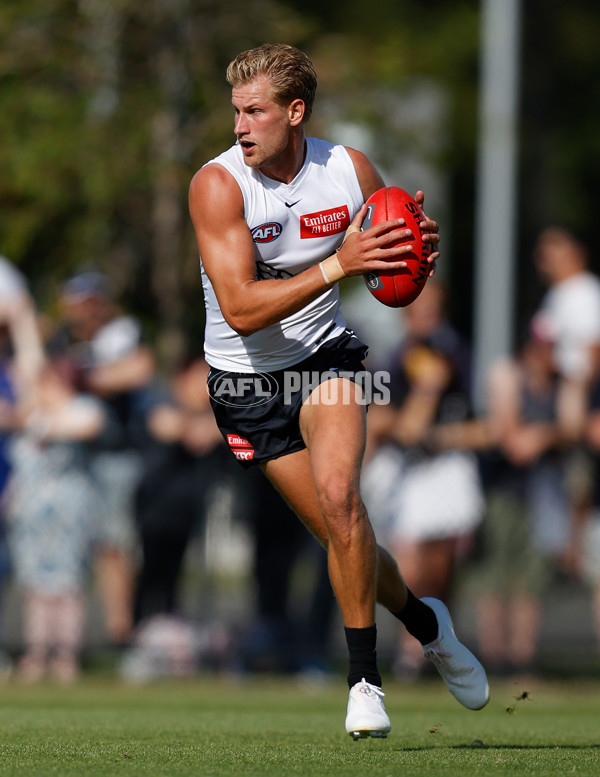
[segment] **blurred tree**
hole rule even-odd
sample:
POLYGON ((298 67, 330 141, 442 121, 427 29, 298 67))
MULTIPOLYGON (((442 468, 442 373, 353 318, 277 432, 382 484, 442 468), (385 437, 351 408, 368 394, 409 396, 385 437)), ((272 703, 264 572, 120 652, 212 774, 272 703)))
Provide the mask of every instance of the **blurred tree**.
MULTIPOLYGON (((454 318, 466 333, 470 327, 470 296, 477 117, 479 0, 413 2, 406 0, 228 0, 4 0, 0 7, 0 251, 18 263, 31 280, 37 299, 48 305, 56 282, 81 265, 92 263, 112 275, 124 300, 146 321, 163 354, 175 356, 187 331, 198 332, 204 322, 197 254, 187 213, 187 188, 193 171, 232 140, 232 118, 224 69, 236 52, 268 40, 290 42, 305 48, 314 59, 320 76, 318 108, 309 131, 318 135, 345 124, 361 128, 372 138, 373 158, 382 169, 399 170, 410 171, 406 160, 415 152, 448 177, 442 225, 449 282, 456 285, 454 318), (414 95, 440 102, 441 110, 427 113, 414 95)), ((520 310, 526 309, 538 292, 528 258, 537 227, 558 219, 591 240, 600 172, 588 161, 598 156, 600 110, 597 43, 600 9, 593 0, 530 0, 524 4, 521 171, 520 310)))
POLYGON ((0 7, 0 36, 6 44, 0 53, 0 248, 28 274, 37 297, 47 304, 58 281, 80 266, 93 264, 111 275, 122 298, 145 319, 165 361, 178 357, 186 330, 201 328, 203 317, 197 255, 187 213, 187 189, 193 170, 232 140, 232 117, 224 71, 232 55, 267 38, 292 40, 306 28, 299 16, 269 0, 248 0, 243 4, 224 4, 214 0, 19 0, 0 7), (262 20, 258 34, 255 19, 262 20))
POLYGON ((324 109, 325 119, 332 124, 334 110, 347 121, 363 126, 372 137, 372 148, 363 148, 386 175, 386 182, 414 189, 417 185, 425 190, 427 210, 441 222, 443 260, 440 264, 440 272, 451 287, 456 287, 461 293, 451 295, 450 315, 466 334, 470 328, 471 307, 464 301, 471 298, 473 247, 473 207, 476 151, 479 37, 479 1, 472 0, 450 3, 434 0, 425 4, 402 0, 372 0, 368 3, 337 0, 321 3, 316 0, 286 0, 286 4, 313 14, 322 33, 310 44, 320 78, 320 104, 324 109), (437 173, 437 178, 428 171, 427 164, 437 173))
POLYGON ((557 224, 575 232, 592 249, 591 268, 600 273, 600 259, 594 253, 596 238, 596 209, 600 194, 600 167, 593 160, 600 159, 600 56, 598 42, 600 31, 600 5, 592 0, 572 0, 568 4, 558 1, 528 0, 524 15, 522 101, 521 162, 520 189, 521 215, 520 309, 522 324, 537 306, 542 292, 538 279, 532 269, 531 249, 540 231, 548 225, 557 224))
MULTIPOLYGON (((444 125, 438 129, 439 153, 435 162, 449 176, 448 211, 441 210, 444 262, 450 263, 448 282, 454 292, 452 316, 466 334, 470 331, 472 286, 474 195, 476 153, 479 46, 479 0, 412 2, 408 0, 372 0, 368 3, 342 0, 286 0, 286 4, 317 18, 322 34, 312 43, 321 76, 321 86, 329 95, 342 95, 345 114, 371 127, 377 136, 375 158, 384 165, 405 148, 419 152, 419 140, 390 121, 389 102, 379 98, 384 90, 396 91, 401 100, 410 82, 423 84, 424 77, 440 86, 447 98, 448 111, 440 115, 444 125)), ((600 30, 600 5, 594 0, 528 0, 522 3, 519 211, 518 308, 521 326, 538 303, 542 292, 529 257, 537 234, 548 223, 558 223, 578 233, 592 247, 595 241, 595 206, 600 190, 600 167, 589 162, 600 157, 600 58, 597 41, 600 30)))

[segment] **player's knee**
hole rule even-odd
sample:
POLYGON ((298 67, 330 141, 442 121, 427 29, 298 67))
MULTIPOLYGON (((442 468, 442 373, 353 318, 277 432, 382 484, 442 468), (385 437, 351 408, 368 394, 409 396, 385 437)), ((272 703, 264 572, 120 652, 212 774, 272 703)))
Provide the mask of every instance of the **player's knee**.
POLYGON ((327 528, 329 538, 338 548, 347 545, 351 545, 356 538, 357 532, 361 532, 363 525, 368 521, 365 509, 360 496, 360 492, 349 485, 347 480, 331 478, 327 480, 319 491, 319 500, 327 528))
POLYGON ((329 523, 339 521, 344 525, 351 525, 354 521, 363 520, 364 508, 359 489, 345 477, 329 476, 317 484, 320 505, 324 515, 329 523))

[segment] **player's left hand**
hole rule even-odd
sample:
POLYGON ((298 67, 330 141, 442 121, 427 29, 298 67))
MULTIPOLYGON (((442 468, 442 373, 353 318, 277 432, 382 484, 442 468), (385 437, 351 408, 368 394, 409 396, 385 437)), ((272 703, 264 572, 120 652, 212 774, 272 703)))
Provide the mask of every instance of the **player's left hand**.
POLYGON ((423 212, 424 220, 420 223, 420 227, 424 230, 423 241, 432 244, 432 252, 428 258, 428 261, 431 267, 429 277, 433 277, 436 270, 436 262, 441 253, 437 250, 440 238, 438 232, 438 224, 427 216, 424 212, 423 208, 424 200, 424 191, 418 190, 415 195, 415 199, 423 212))

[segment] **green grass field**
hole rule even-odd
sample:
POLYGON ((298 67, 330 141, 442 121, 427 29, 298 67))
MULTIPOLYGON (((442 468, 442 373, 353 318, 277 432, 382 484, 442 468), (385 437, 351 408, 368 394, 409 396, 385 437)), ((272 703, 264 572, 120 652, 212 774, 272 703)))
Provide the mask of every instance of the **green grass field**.
POLYGON ((207 681, 168 682, 142 687, 125 686, 112 679, 91 678, 67 689, 45 685, 37 687, 2 686, 0 712, 0 775, 20 777, 55 775, 136 775, 178 775, 194 777, 259 775, 263 777, 293 775, 351 777, 490 775, 600 775, 600 684, 599 680, 494 684, 489 706, 480 712, 465 711, 445 690, 442 684, 434 681, 409 687, 388 681, 386 703, 394 727, 388 740, 352 740, 343 730, 347 692, 341 678, 324 688, 305 687, 291 680, 207 681), (530 698, 516 699, 526 690, 530 698))

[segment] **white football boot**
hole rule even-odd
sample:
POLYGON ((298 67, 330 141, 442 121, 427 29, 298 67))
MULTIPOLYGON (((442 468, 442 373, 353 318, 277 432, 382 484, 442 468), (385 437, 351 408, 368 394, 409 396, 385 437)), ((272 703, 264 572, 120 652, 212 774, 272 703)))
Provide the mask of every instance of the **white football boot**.
POLYGON ((449 690, 462 705, 473 710, 479 710, 489 702, 489 686, 484 668, 475 656, 456 637, 450 615, 447 608, 440 600, 433 598, 422 598, 421 601, 433 610, 438 622, 438 635, 437 639, 423 646, 424 656, 434 664, 449 690))
POLYGON ((350 690, 345 725, 347 733, 351 735, 355 741, 361 738, 372 737, 385 738, 391 729, 391 724, 385 709, 383 700, 384 694, 380 688, 367 682, 363 678, 361 682, 355 684, 350 690))

